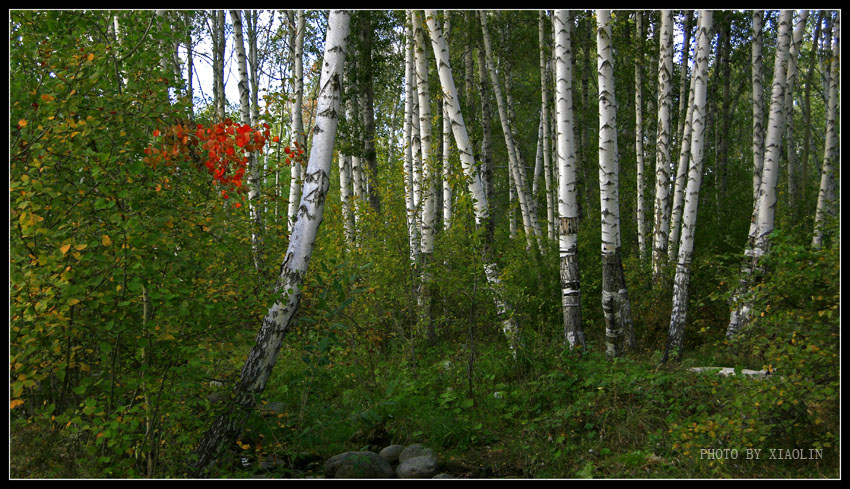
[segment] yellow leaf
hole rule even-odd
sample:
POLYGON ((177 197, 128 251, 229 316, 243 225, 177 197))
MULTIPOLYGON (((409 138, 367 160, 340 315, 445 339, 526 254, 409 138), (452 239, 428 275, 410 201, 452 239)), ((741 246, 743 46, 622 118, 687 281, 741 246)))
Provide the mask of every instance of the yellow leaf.
POLYGON ((48 94, 43 94, 41 97, 41 98, 45 103, 54 100, 54 97, 48 94))
POLYGON ((77 299, 71 299, 68 301, 68 305, 71 306, 75 305, 81 302, 77 299))
POLYGON ((80 245, 75 245, 74 248, 79 251, 80 251, 86 248, 87 246, 87 244, 78 244, 80 245))
POLYGON ((20 399, 15 399, 10 402, 10 409, 13 409, 25 403, 24 402, 24 401, 20 399))
POLYGON ((112 242, 111 238, 107 235, 102 235, 102 240, 101 242, 103 246, 108 246, 112 244, 112 242))
POLYGON ((70 243, 60 247, 60 250, 64 256, 67 252, 68 252, 71 246, 71 244, 70 243))
POLYGON ((28 122, 24 119, 20 119, 18 122, 18 127, 21 128, 26 127, 27 123, 28 122))
POLYGON ((777 406, 778 406, 782 404, 783 402, 783 401, 781 398, 779 401, 778 399, 777 406))
POLYGON ((94 58, 94 53, 89 53, 88 57, 87 58, 90 63, 94 58))

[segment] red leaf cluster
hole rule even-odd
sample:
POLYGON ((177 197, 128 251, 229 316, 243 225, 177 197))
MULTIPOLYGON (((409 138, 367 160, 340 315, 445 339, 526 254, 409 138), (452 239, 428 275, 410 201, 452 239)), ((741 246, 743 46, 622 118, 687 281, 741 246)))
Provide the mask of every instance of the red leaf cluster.
POLYGON ((270 130, 268 124, 263 123, 261 127, 253 128, 249 125, 238 125, 229 118, 208 127, 198 123, 194 131, 182 124, 175 124, 163 130, 153 130, 153 136, 157 139, 156 143, 148 146, 144 151, 147 156, 142 160, 155 168, 160 162, 170 167, 176 159, 182 156, 191 158, 191 152, 200 153, 203 165, 212 177, 214 183, 224 187, 221 194, 224 199, 229 199, 228 191, 244 192, 243 180, 249 158, 248 154, 252 152, 262 152, 269 137, 270 130))

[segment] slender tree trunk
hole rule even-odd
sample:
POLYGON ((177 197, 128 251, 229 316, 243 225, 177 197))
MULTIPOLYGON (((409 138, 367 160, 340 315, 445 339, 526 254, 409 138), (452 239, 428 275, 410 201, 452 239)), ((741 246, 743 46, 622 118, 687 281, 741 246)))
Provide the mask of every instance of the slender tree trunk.
MULTIPOLYGON (((487 12, 481 11, 480 16, 487 68, 490 75, 491 82, 495 96, 508 154, 510 170, 520 207, 528 249, 534 247, 534 239, 541 235, 539 227, 535 227, 532 220, 524 173, 516 153, 516 147, 513 136, 505 102, 500 88, 495 66, 487 25, 487 12)), ((541 242, 541 252, 543 247, 541 242)))
MULTIPOLYGON (((677 113, 677 119, 678 121, 675 136, 678 140, 676 145, 677 147, 677 158, 680 154, 681 148, 685 141, 682 137, 687 117, 686 112, 689 108, 689 105, 685 105, 689 102, 688 61, 690 57, 690 45, 691 33, 693 22, 693 10, 687 10, 684 26, 684 37, 681 52, 680 84, 679 99, 679 105, 677 113)), ((670 242, 674 242, 671 238, 670 242)))
POLYGON ((594 209, 591 196, 595 193, 594 187, 598 187, 591 182, 593 173, 588 171, 592 161, 597 160, 592 155, 589 130, 592 126, 589 116, 591 109, 590 95, 593 91, 590 84, 593 67, 590 59, 590 55, 595 43, 593 19, 587 14, 584 22, 585 26, 583 40, 583 64, 581 88, 582 92, 582 112, 579 118, 581 129, 580 139, 582 151, 580 153, 581 157, 578 162, 584 190, 584 203, 588 213, 594 209))
POLYGON ((712 10, 701 10, 699 14, 698 47, 695 70, 693 75, 694 93, 693 101, 694 109, 689 111, 693 116, 691 133, 690 160, 681 238, 677 258, 673 297, 673 305, 667 343, 661 363, 666 362, 671 355, 678 356, 683 346, 687 308, 689 279, 701 183, 704 151, 704 137, 705 129, 703 116, 706 99, 706 90, 708 79, 708 59, 710 52, 710 33, 712 21, 712 10))
POLYGON ((556 89, 556 105, 558 149, 556 156, 559 168, 560 179, 558 189, 559 225, 560 281, 562 295, 562 309, 564 324, 564 339, 570 350, 586 346, 581 319, 581 295, 577 244, 578 218, 575 137, 573 125, 572 78, 572 50, 569 12, 564 10, 556 10, 555 15, 556 89))
POLYGON ((720 107, 718 145, 716 154, 715 175, 715 193, 716 205, 718 212, 726 198, 728 155, 729 123, 732 117, 730 113, 731 99, 730 95, 731 85, 730 67, 731 47, 731 19, 727 16, 723 26, 719 28, 719 34, 718 47, 723 53, 718 72, 722 81, 722 93, 720 107))
POLYGON ((330 182, 330 171, 340 103, 341 74, 345 56, 350 14, 345 11, 332 11, 329 17, 326 43, 321 75, 316 124, 313 129, 314 137, 305 179, 304 190, 299 208, 300 214, 292 233, 275 289, 278 299, 264 318, 256 343, 249 354, 231 397, 199 444, 189 473, 195 476, 205 474, 221 453, 234 442, 264 389, 275 364, 284 337, 298 308, 302 292, 301 288, 308 266, 317 232, 323 216, 324 202, 330 182))
MULTIPOLYGON (((555 204, 552 197, 551 162, 551 142, 552 138, 550 122, 551 118, 549 106, 550 94, 550 87, 547 58, 545 54, 545 48, 548 44, 545 34, 545 12, 541 10, 538 16, 538 37, 540 52, 541 100, 542 111, 541 115, 542 131, 543 169, 545 173, 544 177, 546 190, 547 220, 548 239, 555 241, 555 204)), ((535 183, 538 178, 535 174, 535 183)))
POLYGON ((602 236, 602 306, 606 327, 606 349, 609 357, 616 357, 622 355, 627 325, 631 323, 630 318, 623 317, 623 312, 628 312, 627 303, 627 293, 624 282, 620 246, 619 213, 619 175, 617 149, 616 114, 616 105, 614 83, 614 59, 611 38, 611 25, 610 10, 597 10, 597 62, 599 105, 599 178, 602 236))
MULTIPOLYGON (((452 191, 451 182, 452 176, 450 160, 451 136, 451 131, 450 122, 448 114, 448 105, 443 100, 442 108, 442 194, 443 229, 446 230, 450 229, 452 214, 452 191)), ((450 15, 449 11, 444 11, 444 22, 443 31, 448 44, 448 35, 451 26, 450 21, 450 15)))
MULTIPOLYGON (((256 153, 252 152, 249 156, 249 188, 248 195, 250 214, 252 225, 251 237, 252 245, 252 253, 255 267, 258 272, 262 272, 264 268, 262 257, 262 236, 263 224, 261 211, 258 204, 261 193, 261 186, 260 171, 256 153)), ((234 32, 234 41, 237 53, 237 63, 239 74, 240 112, 242 125, 252 125, 251 115, 250 90, 245 49, 244 47, 241 15, 238 10, 230 10, 234 32)))
MULTIPOLYGON (((296 20, 293 59, 294 100, 292 104, 291 115, 291 131, 292 145, 296 154, 302 150, 306 150, 302 111, 303 95, 303 52, 305 21, 304 10, 298 10, 296 14, 296 20)), ((300 200, 302 183, 302 166, 298 158, 294 158, 290 168, 290 187, 288 217, 288 228, 291 233, 297 216, 297 207, 300 200)), ((347 188, 341 192, 347 194, 347 188)), ((341 179, 344 172, 341 170, 341 179)), ((347 203, 342 204, 347 207, 347 203)))
POLYGON ((834 37, 832 41, 832 60, 830 64, 830 85, 828 96, 826 135, 820 186, 818 197, 815 220, 815 226, 812 244, 813 248, 818 249, 822 247, 824 239, 824 221, 827 215, 834 215, 833 202, 835 198, 835 186, 833 165, 837 148, 836 119, 836 114, 838 102, 838 82, 840 62, 840 14, 834 29, 834 37))
MULTIPOLYGON (((360 47, 358 69, 360 74, 359 81, 361 89, 360 98, 361 102, 360 106, 363 131, 363 161, 368 172, 368 181, 374 182, 378 175, 377 155, 375 145, 374 86, 372 55, 372 35, 371 11, 365 9, 359 13, 360 21, 360 47)), ((377 185, 370 184, 367 193, 370 206, 379 215, 381 206, 377 185)))
MULTIPOLYGON (((692 130, 693 126, 692 122, 694 109, 695 86, 691 79, 688 100, 688 105, 681 137, 681 145, 674 188, 674 195, 671 218, 671 225, 668 246, 668 259, 672 261, 677 258, 677 254, 685 195, 685 188, 687 184, 688 165, 691 155, 692 130)), ((705 124, 703 120, 703 129, 705 124)))
POLYGON ((213 90, 215 111, 218 119, 223 122, 225 116, 226 96, 224 90, 224 79, 223 81, 225 42, 224 26, 225 20, 223 10, 216 10, 211 13, 212 21, 212 31, 211 35, 213 44, 213 71, 214 83, 213 90))
POLYGON ((753 217, 750 228, 749 237, 754 237, 758 198, 761 180, 764 158, 764 132, 763 121, 764 117, 763 94, 763 62, 762 53, 764 12, 760 10, 755 10, 752 18, 753 30, 752 53, 752 86, 753 118, 753 140, 752 144, 753 160, 753 217))
POLYGON ((642 11, 635 11, 636 29, 635 41, 637 45, 635 64, 635 115, 636 121, 635 132, 637 194, 637 224, 639 255, 641 262, 646 258, 646 240, 647 234, 644 201, 645 203, 644 158, 644 152, 643 143, 644 135, 642 106, 643 108, 642 94, 643 48, 644 32, 642 24, 643 15, 642 11))
MULTIPOLYGON (((489 93, 487 89, 487 80, 485 56, 484 50, 479 47, 477 53, 479 70, 478 71, 480 117, 482 128, 481 157, 482 164, 480 168, 476 166, 475 170, 483 175, 483 190, 487 204, 487 216, 493 216, 493 167, 492 144, 492 131, 489 93)), ((484 223, 487 228, 487 236, 488 242, 493 242, 494 236, 494 222, 493 218, 487 218, 484 223)))
POLYGON ((544 122, 542 116, 542 107, 539 116, 536 151, 535 156, 535 162, 532 181, 532 188, 531 197, 536 200, 539 195, 539 181, 542 176, 543 170, 543 128, 544 122))
POLYGON ((411 266, 415 266, 418 261, 420 246, 416 192, 419 185, 414 183, 414 158, 418 156, 414 152, 414 118, 418 118, 418 114, 415 114, 415 99, 417 99, 414 60, 414 54, 412 22, 408 13, 405 25, 405 123, 404 127, 405 149, 404 161, 405 181, 405 190, 410 257, 411 266))
POLYGON ((786 194, 789 210, 793 223, 797 223, 799 205, 798 204, 798 162, 793 129, 793 93, 798 70, 798 56, 801 49, 803 36, 806 26, 809 10, 802 10, 793 33, 792 42, 790 46, 789 60, 786 77, 787 81, 787 87, 785 93, 785 131, 788 183, 786 194))
MULTIPOLYGON (((439 75, 443 95, 449 105, 449 115, 451 119, 451 125, 463 169, 469 183, 469 190, 473 197, 473 204, 477 228, 487 236, 486 223, 490 218, 488 203, 480 173, 476 171, 472 148, 461 111, 456 87, 453 79, 449 57, 448 45, 442 35, 441 30, 435 19, 435 11, 427 10, 426 17, 439 75)), ((503 332, 507 336, 511 350, 515 359, 519 348, 518 325, 512 314, 512 308, 504 298, 503 288, 499 278, 499 269, 493 258, 491 248, 493 240, 485 239, 481 250, 486 278, 494 298, 498 317, 502 325, 503 332)))
POLYGON ((813 76, 815 72, 817 48, 819 41, 823 16, 822 10, 817 20, 809 58, 809 70, 806 78, 804 94, 804 137, 801 161, 800 186, 800 199, 803 205, 807 205, 808 171, 811 142, 811 88, 813 81, 813 76))
MULTIPOLYGON (((793 11, 785 10, 781 12, 772 86, 771 99, 763 169, 757 205, 755 232, 750 235, 745 255, 751 250, 752 256, 751 265, 746 269, 738 290, 733 294, 734 308, 730 316, 730 322, 727 328, 726 336, 731 338, 749 322, 749 312, 752 307, 752 298, 747 292, 750 288, 753 272, 760 268, 761 257, 767 253, 769 244, 768 237, 774 227, 775 208, 777 199, 776 191, 782 140, 784 129, 784 97, 789 49, 791 38, 791 19, 793 11)), ((750 257, 744 257, 748 263, 750 257)))
POLYGON ((660 49, 658 71, 658 117, 656 147, 656 163, 655 172, 656 176, 654 218, 654 239, 652 260, 653 272, 653 277, 656 281, 660 277, 662 264, 666 261, 669 227, 670 204, 669 200, 670 176, 670 144, 672 97, 672 10, 663 10, 661 16, 660 49))
POLYGON ((419 19, 420 13, 413 10, 413 20, 415 40, 415 56, 419 103, 419 120, 421 140, 421 161, 423 172, 422 178, 423 190, 421 236, 420 267, 420 291, 418 295, 420 319, 426 330, 429 343, 433 344, 436 340, 433 321, 431 315, 431 283, 430 260, 434 247, 436 212, 436 186, 437 172, 432 150, 431 115, 431 104, 426 37, 424 29, 424 21, 419 19))

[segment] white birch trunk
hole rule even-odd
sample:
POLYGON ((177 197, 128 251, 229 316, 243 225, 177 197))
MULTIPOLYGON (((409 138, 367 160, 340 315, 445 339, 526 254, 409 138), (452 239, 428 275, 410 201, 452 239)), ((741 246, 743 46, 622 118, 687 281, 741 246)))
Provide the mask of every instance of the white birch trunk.
POLYGON ((646 227, 645 206, 644 155, 643 141, 644 137, 643 118, 642 81, 642 62, 643 52, 640 48, 643 44, 644 33, 642 24, 643 14, 640 10, 634 13, 636 22, 636 42, 638 42, 638 54, 640 58, 635 61, 635 116, 636 120, 635 139, 637 174, 637 217, 637 224, 639 255, 641 262, 646 258, 646 242, 647 234, 646 227))
MULTIPOLYGON (((684 143, 683 135, 684 127, 687 117, 686 113, 689 106, 685 104, 689 102, 688 87, 689 83, 688 70, 688 61, 690 54, 690 42, 693 14, 693 10, 686 10, 686 21, 683 26, 684 32, 684 37, 681 52, 680 82, 679 105, 677 113, 678 121, 676 131, 673 135, 678 139, 677 146, 680 153, 681 148, 684 143)), ((670 253, 668 244, 668 256, 672 257, 675 256, 675 252, 670 253)), ((673 243, 677 241, 670 238, 669 243, 673 243)))
POLYGON ((819 249, 823 246, 824 234, 823 224, 827 215, 833 215, 834 211, 832 203, 835 199, 835 193, 834 170, 833 166, 837 147, 836 120, 836 115, 838 100, 838 82, 840 62, 840 16, 834 27, 834 37, 832 43, 832 60, 830 64, 830 82, 828 95, 826 137, 821 175, 815 219, 815 225, 812 243, 813 249, 819 249))
POLYGON ((197 457, 191 468, 193 475, 203 474, 223 451, 234 442, 264 389, 274 367, 284 337, 298 308, 302 292, 301 288, 306 274, 317 232, 323 217, 324 203, 330 180, 330 172, 339 113, 341 80, 348 36, 350 14, 346 11, 332 11, 329 16, 327 36, 321 74, 316 123, 313 129, 313 144, 307 168, 298 219, 294 228, 275 288, 278 298, 263 320, 256 343, 249 354, 231 398, 202 439, 195 453, 197 457))
POLYGON ((678 164, 674 187, 674 194, 671 218, 671 223, 668 244, 668 259, 671 261, 675 259, 677 255, 678 246, 684 202, 685 190, 687 183, 686 177, 688 173, 688 163, 690 159, 693 126, 692 121, 694 109, 694 91, 695 87, 692 79, 690 84, 687 110, 684 120, 681 138, 682 143, 680 148, 678 164))
MULTIPOLYGON (((469 190, 473 197, 473 204, 477 228, 486 234, 487 221, 490 220, 488 203, 480 173, 476 169, 476 163, 473 156, 473 150, 461 111, 450 63, 448 46, 435 19, 435 11, 426 9, 426 19, 436 60, 442 91, 449 108, 452 130, 464 173, 467 178, 469 190)), ((482 250, 483 265, 488 284, 493 295, 498 317, 502 325, 502 329, 507 338, 514 358, 516 358, 519 346, 518 325, 512 314, 510 305, 505 301, 499 276, 499 269, 491 254, 489 240, 485 240, 482 250)))
POLYGON ((431 316, 431 285, 430 258, 433 253, 435 235, 437 176, 432 148, 431 117, 431 106, 428 63, 426 40, 423 22, 418 11, 413 11, 412 16, 414 29, 416 74, 419 103, 419 117, 423 195, 422 206, 420 263, 420 291, 417 297, 420 315, 420 321, 426 329, 429 342, 433 344, 435 340, 434 326, 431 316))
MULTIPOLYGON (((252 253, 256 270, 260 272, 264 268, 261 256, 262 250, 262 239, 261 232, 263 228, 261 212, 258 203, 261 192, 261 183, 259 166, 256 153, 252 151, 249 155, 248 181, 249 187, 248 194, 249 208, 252 225, 251 235, 252 247, 252 253)), ((241 15, 238 10, 230 10, 234 33, 234 41, 237 53, 237 63, 239 75, 238 85, 240 97, 240 118, 243 125, 251 125, 250 85, 248 75, 246 56, 243 38, 241 15)))
POLYGON ((572 55, 569 11, 556 9, 554 17, 556 65, 555 69, 556 91, 556 122, 558 142, 556 155, 560 176, 558 188, 560 278, 564 327, 564 340, 570 349, 586 346, 581 320, 581 302, 579 268, 577 250, 578 213, 577 196, 577 181, 575 139, 573 123, 572 80, 572 55))
POLYGON ((763 92, 763 62, 762 51, 764 10, 755 10, 752 15, 753 34, 751 63, 752 61, 752 69, 753 137, 752 141, 753 163, 753 215, 749 235, 752 240, 755 234, 757 205, 764 159, 764 128, 763 123, 764 115, 763 92))
POLYGON ((773 230, 777 197, 776 193, 782 140, 784 129, 784 93, 786 81, 787 65, 791 36, 791 22, 793 11, 784 9, 780 16, 778 40, 772 85, 770 109, 761 184, 758 197, 755 230, 750 236, 745 254, 751 250, 752 256, 746 258, 745 273, 737 291, 733 296, 734 308, 730 315, 730 321, 725 335, 730 339, 749 322, 749 313, 752 307, 752 299, 748 292, 753 272, 758 269, 761 257, 767 253, 769 244, 768 236, 773 230))
POLYGON ((623 312, 628 313, 627 294, 622 276, 622 265, 620 251, 619 210, 619 187, 616 122, 616 106, 614 82, 614 60, 611 39, 611 27, 610 10, 597 10, 597 60, 599 115, 599 182, 600 192, 602 256, 602 305, 606 326, 606 350, 609 357, 617 357, 623 353, 623 343, 630 318, 624 317, 623 312))
POLYGON ((413 33, 411 20, 408 14, 405 29, 405 113, 404 134, 405 154, 404 152, 405 194, 410 257, 411 266, 418 262, 419 251, 420 247, 417 205, 418 184, 414 183, 414 160, 417 156, 414 150, 414 119, 419 117, 415 115, 416 83, 415 79, 413 45, 413 33))
MULTIPOLYGON (((292 145, 296 154, 301 149, 305 149, 305 138, 303 124, 302 106, 303 96, 303 52, 305 21, 304 10, 298 10, 296 14, 296 29, 293 65, 294 90, 295 96, 291 111, 291 131, 292 145)), ((302 181, 302 167, 300 162, 294 159, 290 168, 290 188, 288 214, 288 228, 291 233, 297 216, 297 207, 300 200, 302 181)))
MULTIPOLYGON (((452 197, 450 156, 451 144, 451 129, 448 114, 448 106, 444 100, 441 105, 442 109, 442 191, 443 230, 447 230, 450 228, 452 215, 452 197)), ((444 22, 443 31, 448 44, 448 34, 450 30, 450 16, 449 11, 444 11, 444 22)))
POLYGON ((661 16, 660 47, 658 70, 658 114, 656 148, 656 183, 654 213, 654 239, 652 260, 653 274, 654 279, 658 278, 661 272, 661 267, 667 256, 666 250, 668 242, 670 206, 669 192, 670 186, 670 134, 672 99, 672 10, 662 10, 661 16))
POLYGON ((673 305, 667 343, 661 363, 666 362, 671 354, 677 356, 680 352, 683 344, 687 307, 690 266, 692 257, 700 189, 701 185, 704 149, 706 91, 708 79, 708 59, 710 52, 710 33, 713 13, 709 10, 701 10, 699 14, 699 26, 697 36, 698 47, 696 55, 696 64, 693 76, 694 93, 693 100, 692 121, 686 121, 686 125, 692 124, 691 135, 690 160, 684 212, 682 223, 681 243, 678 251, 673 296, 673 305))

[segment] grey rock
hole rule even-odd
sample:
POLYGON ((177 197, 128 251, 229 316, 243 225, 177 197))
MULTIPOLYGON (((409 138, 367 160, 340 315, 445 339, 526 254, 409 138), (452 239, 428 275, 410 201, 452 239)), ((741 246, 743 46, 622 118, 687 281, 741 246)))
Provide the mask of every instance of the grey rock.
POLYGON ((379 453, 380 456, 390 464, 394 464, 398 462, 399 456, 402 451, 405 447, 403 445, 399 445, 390 445, 382 449, 379 453))
POLYGON ((353 479, 368 478, 392 478, 394 473, 392 468, 388 462, 375 453, 370 451, 361 451, 359 452, 351 451, 331 457, 325 464, 324 473, 326 477, 353 479))
POLYGON ((398 457, 398 461, 402 463, 408 459, 421 456, 430 456, 436 459, 434 452, 429 448, 421 444, 413 444, 408 446, 402 450, 398 457))
POLYGON ((409 458, 402 462, 396 469, 396 473, 398 477, 407 479, 414 478, 432 478, 437 472, 438 466, 436 457, 432 455, 425 455, 409 458))

